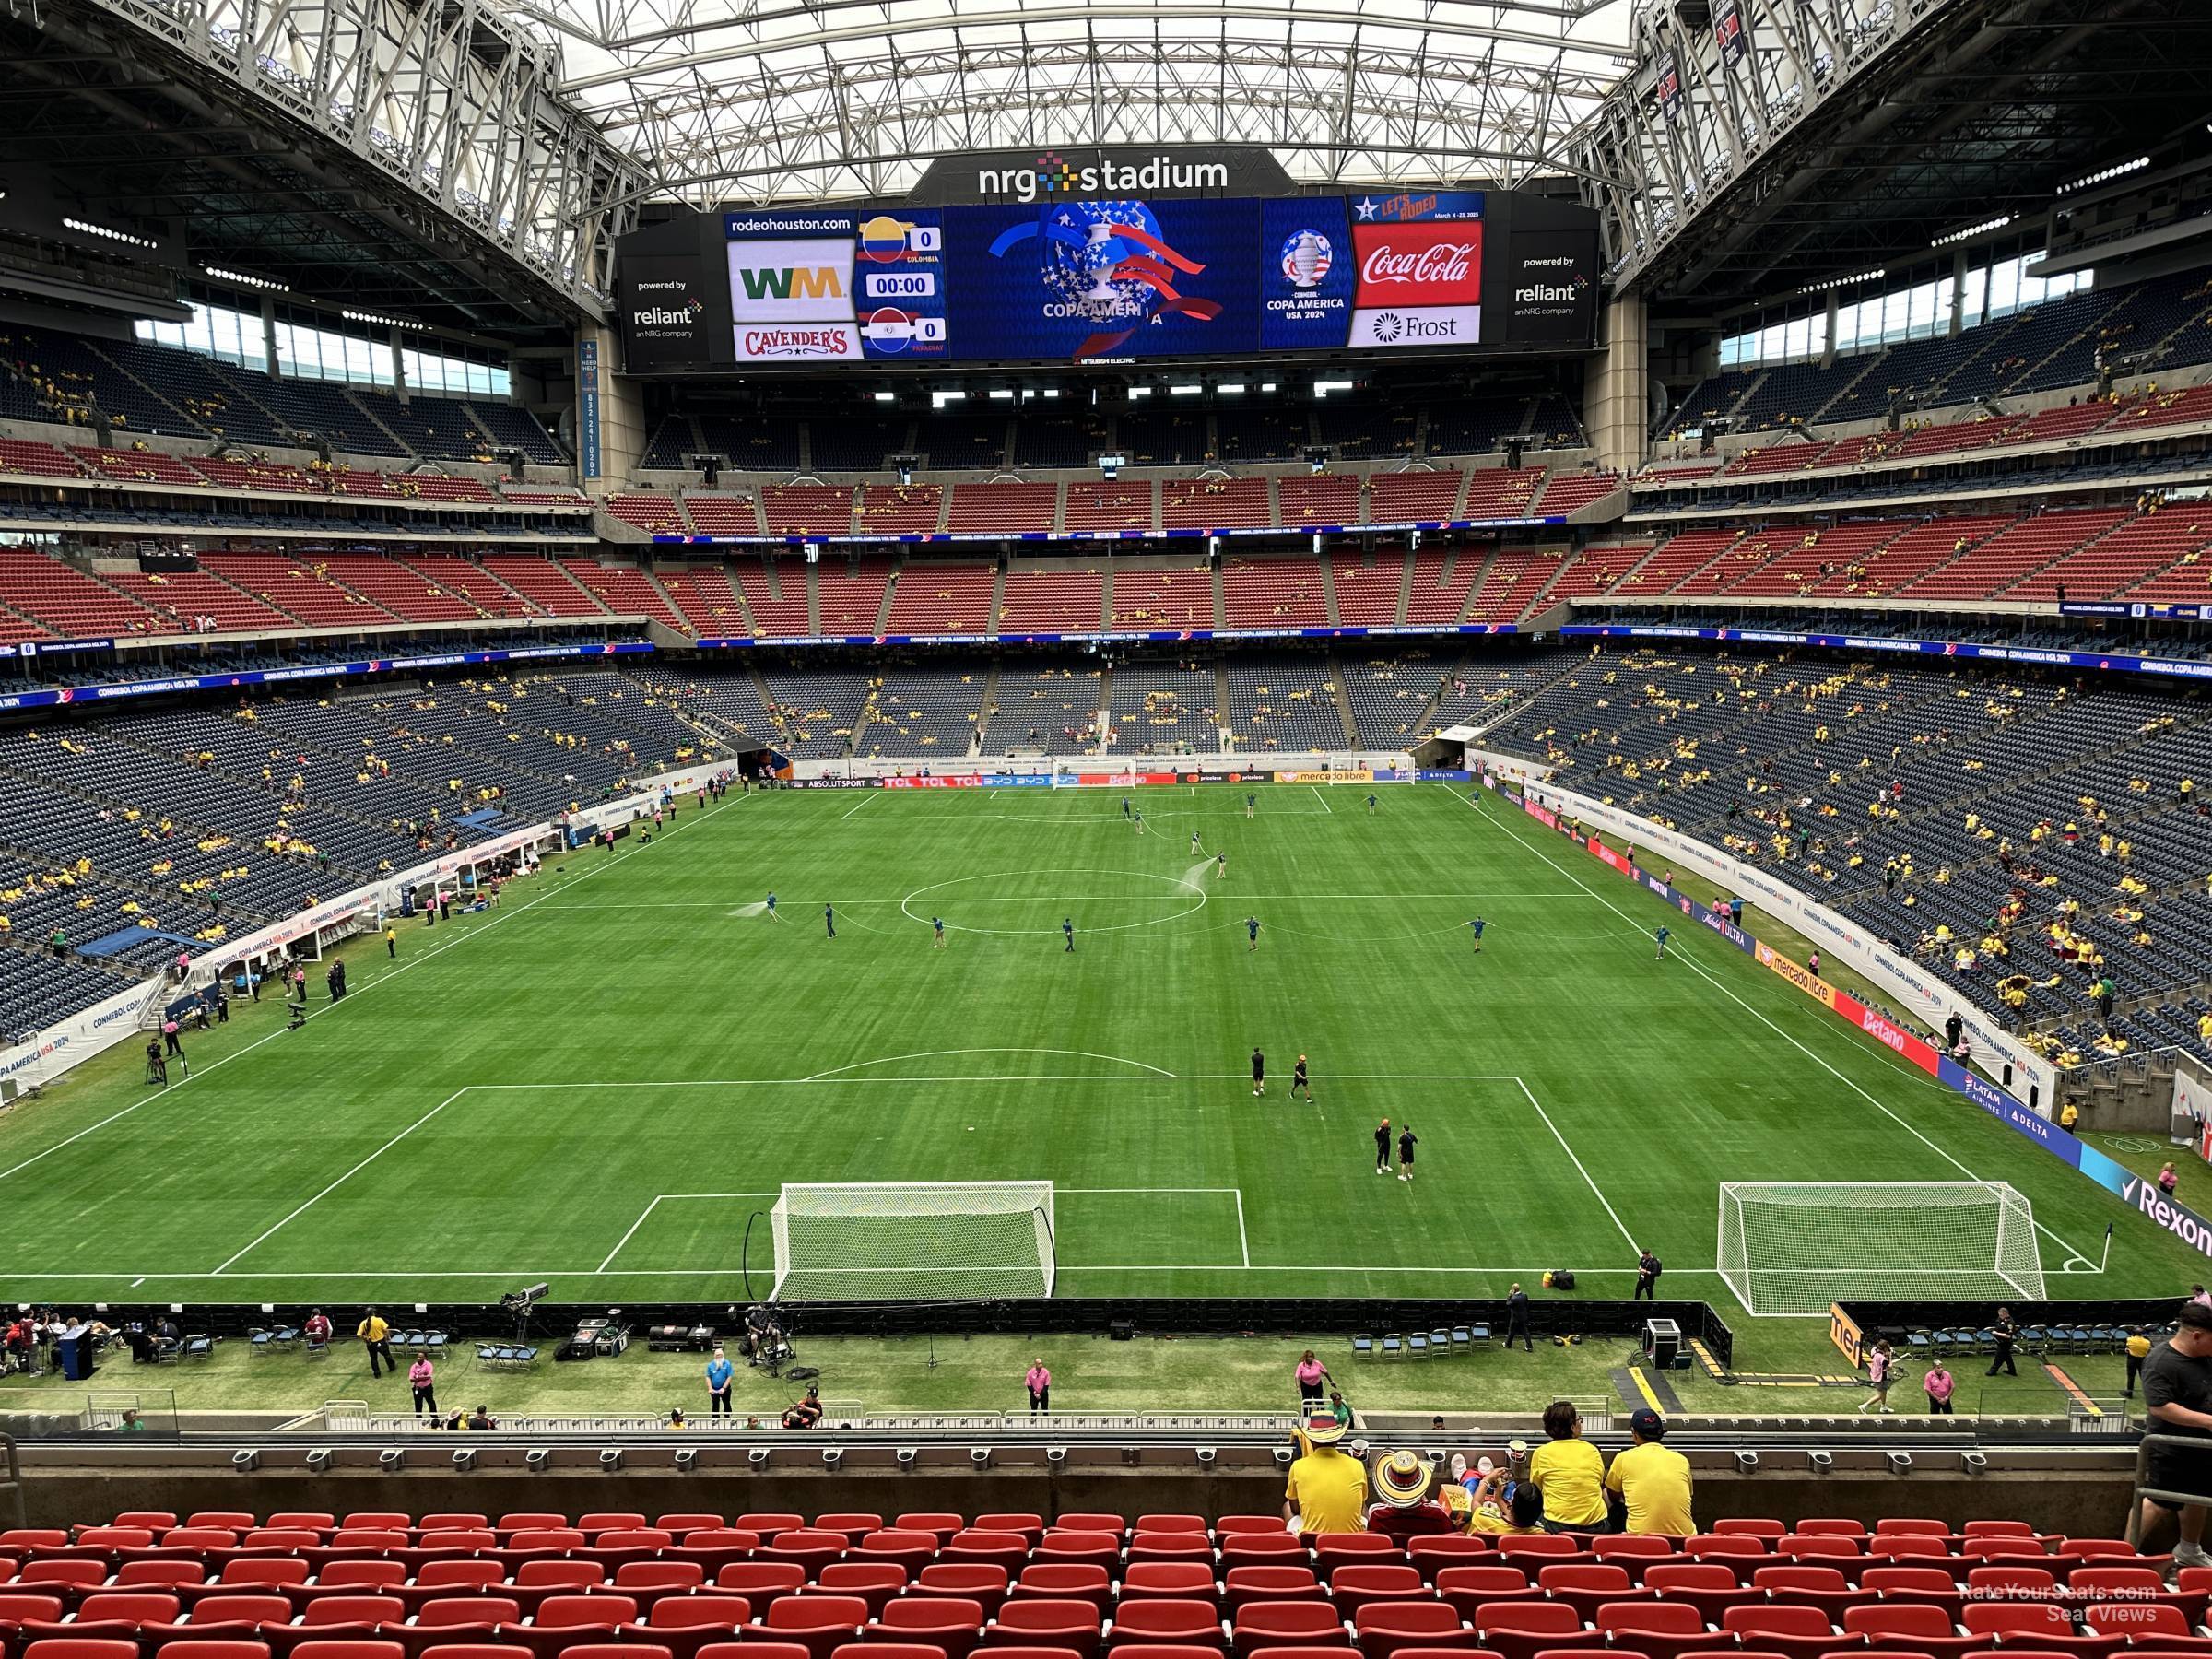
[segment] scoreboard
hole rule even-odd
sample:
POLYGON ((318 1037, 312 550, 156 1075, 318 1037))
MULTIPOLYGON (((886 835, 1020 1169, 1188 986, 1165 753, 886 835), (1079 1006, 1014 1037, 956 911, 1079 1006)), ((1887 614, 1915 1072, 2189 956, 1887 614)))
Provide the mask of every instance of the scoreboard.
POLYGON ((626 370, 648 374, 865 365, 1105 363, 1240 356, 1588 350, 1594 345, 1598 248, 1594 217, 1575 205, 1507 192, 1374 192, 1339 195, 1150 199, 1048 194, 1030 203, 835 206, 723 211, 668 221, 623 239, 617 253, 626 370))

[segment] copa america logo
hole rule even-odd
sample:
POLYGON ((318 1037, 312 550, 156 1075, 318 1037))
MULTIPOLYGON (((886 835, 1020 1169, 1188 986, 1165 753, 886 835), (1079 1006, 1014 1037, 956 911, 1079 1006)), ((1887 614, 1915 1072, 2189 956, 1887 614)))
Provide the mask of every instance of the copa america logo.
POLYGON ((1282 274, 1299 290, 1313 290, 1328 276, 1333 265, 1333 249, 1325 236, 1311 229, 1301 229, 1288 238, 1280 249, 1279 263, 1282 274))

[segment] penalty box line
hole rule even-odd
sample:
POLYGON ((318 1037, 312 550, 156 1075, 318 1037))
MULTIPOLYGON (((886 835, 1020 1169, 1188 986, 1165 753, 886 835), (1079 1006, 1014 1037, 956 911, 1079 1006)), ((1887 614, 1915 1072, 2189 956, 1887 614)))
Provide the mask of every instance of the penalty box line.
MULTIPOLYGON (((1093 1188, 1055 1187, 1054 1196, 1116 1195, 1228 1194, 1234 1200, 1240 1240, 1241 1267, 1251 1268, 1248 1231, 1240 1187, 1135 1187, 1093 1188)), ((780 1192, 749 1192, 742 1193, 677 1193, 655 1194, 594 1272, 594 1276, 607 1275, 616 1258, 662 1203, 688 1201, 733 1201, 781 1197, 780 1192)), ((1137 1269, 1104 1266, 1092 1268, 1074 1267, 1069 1271, 1133 1271, 1137 1269)), ((1227 1269, 1223 1267, 1170 1269, 1178 1271, 1227 1269)), ((657 1270, 631 1269, 631 1273, 647 1274, 657 1270)))
MULTIPOLYGON (((1244 1074, 1169 1074, 1151 1069, 1142 1073, 1072 1074, 1050 1077, 906 1076, 877 1079, 829 1073, 798 1077, 731 1079, 680 1079, 635 1082, 578 1081, 465 1085, 229 1256, 205 1277, 228 1277, 236 1264, 469 1093, 582 1088, 733 1088, 875 1084, 1137 1081, 1209 1082, 1241 1080, 1244 1074)), ((1512 1082, 1517 1087, 1632 1250, 1639 1248, 1638 1241, 1524 1079, 1519 1074, 1399 1074, 1349 1073, 1324 1075, 1343 1082, 1512 1082)), ((656 1194, 594 1271, 602 1274, 664 1198, 679 1200, 779 1196, 775 1194, 656 1194)), ((1251 1267, 1247 1226, 1240 1188, 1070 1189, 1070 1193, 1230 1192, 1236 1196, 1242 1266, 1251 1267)), ((171 1273, 144 1277, 182 1277, 171 1273)))

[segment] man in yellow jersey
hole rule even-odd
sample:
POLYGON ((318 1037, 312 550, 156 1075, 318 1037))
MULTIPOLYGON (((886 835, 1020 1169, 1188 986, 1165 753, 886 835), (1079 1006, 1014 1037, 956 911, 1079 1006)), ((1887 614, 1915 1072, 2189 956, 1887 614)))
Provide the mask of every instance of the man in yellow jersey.
POLYGON ((1697 1531, 1691 1517, 1692 1476, 1688 1458, 1662 1443, 1665 1427, 1660 1414, 1647 1406, 1637 1409, 1630 1418, 1632 1445, 1616 1455, 1605 1481, 1606 1489, 1619 1496, 1626 1509, 1626 1532, 1686 1536, 1697 1531))
POLYGON ((1542 1493, 1544 1523, 1548 1530, 1603 1529, 1608 1515, 1603 1488, 1605 1469, 1602 1453, 1580 1435, 1580 1415, 1570 1401, 1555 1401, 1544 1411, 1543 1425, 1549 1441, 1530 1456, 1526 1478, 1542 1493))
POLYGON ((378 1369, 380 1358, 383 1367, 396 1371, 398 1368, 389 1344, 390 1328, 388 1323, 372 1308, 367 1310, 357 1329, 357 1335, 366 1349, 373 1379, 382 1374, 378 1369))
POLYGON ((1290 1465, 1284 1506, 1285 1522, 1302 1535, 1362 1532, 1367 1488, 1365 1465, 1336 1449, 1348 1429, 1348 1417, 1331 1406, 1317 1408, 1306 1418, 1302 1435, 1310 1449, 1290 1465))

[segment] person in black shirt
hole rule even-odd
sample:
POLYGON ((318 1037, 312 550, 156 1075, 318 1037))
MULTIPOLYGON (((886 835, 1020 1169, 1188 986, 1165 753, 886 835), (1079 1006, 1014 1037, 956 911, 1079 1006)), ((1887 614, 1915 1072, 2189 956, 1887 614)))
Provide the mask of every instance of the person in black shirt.
POLYGON ((1503 1346, 1509 1348, 1517 1333, 1521 1338, 1526 1350, 1533 1353, 1529 1298, 1518 1282, 1513 1282, 1507 1301, 1507 1317, 1503 1346))
POLYGON ((1380 1174, 1387 1173, 1389 1168, 1392 1139, 1390 1121, 1385 1116, 1373 1133, 1376 1146, 1376 1159, 1375 1173, 1380 1174))
POLYGON ((1963 1030, 1963 1021, 1961 1016, 1954 1011, 1946 1020, 1944 1030, 1946 1043, 1946 1053, 1956 1053, 1963 1030))
MULTIPOLYGON (((2149 1429, 2156 1434, 2212 1441, 2212 1308, 2193 1300, 2182 1306, 2175 1333, 2154 1347, 2143 1363, 2142 1377, 2149 1429)), ((2193 1494, 2212 1488, 2212 1443, 2201 1450, 2176 1446, 2150 1447, 2146 1484, 2148 1488, 2193 1494)), ((2147 1538, 2162 1512, 2176 1514, 2181 1536, 2172 1555, 2177 1567, 2212 1564, 2202 1545, 2206 1506, 2145 1498, 2139 1531, 2147 1538)))
POLYGON ((1265 1069, 1264 1053, 1256 1046, 1252 1054, 1251 1062, 1253 1097, 1263 1096, 1265 1091, 1265 1069))
POLYGON ((1290 1093, 1295 1100, 1302 1093, 1309 1104, 1313 1100, 1309 1078, 1307 1057, 1302 1053, 1298 1056, 1294 1067, 1293 1081, 1290 1093))
POLYGON ((1661 1260, 1648 1246, 1640 1253, 1635 1288, 1632 1293, 1632 1300, 1655 1300, 1655 1284, 1663 1270, 1661 1260))
POLYGON ((2018 1377, 2014 1356, 2014 1349, 2018 1335, 2018 1327, 2007 1309, 2001 1306, 1991 1327, 1994 1341, 1994 1350, 1986 1376, 1997 1375, 2001 1368, 2006 1374, 2018 1377))
POLYGON ((1414 1178, 1415 1148, 1418 1143, 1418 1137, 1408 1124, 1401 1129, 1398 1138, 1399 1166, 1398 1180, 1411 1182, 1414 1178))

